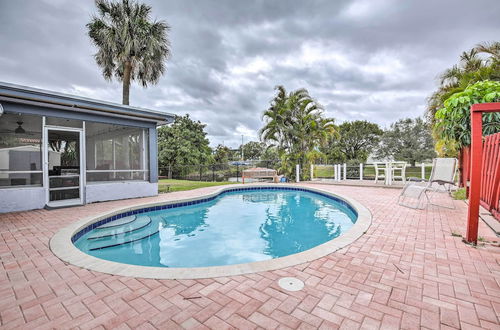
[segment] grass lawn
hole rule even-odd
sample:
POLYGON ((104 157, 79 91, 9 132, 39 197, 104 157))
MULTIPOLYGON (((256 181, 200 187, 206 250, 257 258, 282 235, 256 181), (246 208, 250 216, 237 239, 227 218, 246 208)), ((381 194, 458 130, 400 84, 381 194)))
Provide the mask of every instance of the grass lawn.
POLYGON ((199 181, 179 180, 167 179, 163 179, 159 180, 158 187, 159 193, 167 192, 167 184, 170 185, 170 192, 190 190, 198 188, 214 186, 233 184, 239 184, 235 182, 211 182, 199 181))
POLYGON ((465 200, 467 199, 466 190, 465 188, 459 188, 459 189, 455 191, 452 193, 452 197, 457 200, 465 200))
POLYGON ((334 176, 334 167, 332 166, 314 166, 314 177, 319 178, 329 178, 334 176))

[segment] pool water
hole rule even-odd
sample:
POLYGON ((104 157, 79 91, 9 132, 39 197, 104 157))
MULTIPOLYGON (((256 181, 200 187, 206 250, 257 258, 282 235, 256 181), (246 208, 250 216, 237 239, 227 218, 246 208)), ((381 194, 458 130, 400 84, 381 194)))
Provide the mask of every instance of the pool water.
POLYGON ((83 252, 102 259, 134 265, 165 267, 201 267, 227 265, 253 262, 286 256, 307 250, 333 239, 345 232, 355 223, 357 216, 351 208, 336 200, 313 192, 294 190, 261 190, 225 192, 210 201, 198 204, 148 212, 128 216, 109 222, 82 235, 74 244, 83 252))

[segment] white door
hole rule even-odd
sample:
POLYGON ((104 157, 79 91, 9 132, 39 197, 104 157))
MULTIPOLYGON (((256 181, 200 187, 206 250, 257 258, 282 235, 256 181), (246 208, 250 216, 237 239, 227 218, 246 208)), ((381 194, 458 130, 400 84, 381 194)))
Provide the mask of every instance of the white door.
POLYGON ((44 149, 45 155, 44 173, 46 186, 46 202, 49 207, 56 207, 83 204, 83 154, 82 145, 83 133, 81 129, 77 129, 62 127, 45 127, 44 149))

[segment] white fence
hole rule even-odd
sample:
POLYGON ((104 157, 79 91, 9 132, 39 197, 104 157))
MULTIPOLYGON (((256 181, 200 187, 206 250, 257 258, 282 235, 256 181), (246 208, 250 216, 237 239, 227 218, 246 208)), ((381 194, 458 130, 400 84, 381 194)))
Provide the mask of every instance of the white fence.
POLYGON ((432 163, 422 163, 415 166, 403 165, 400 163, 388 163, 366 164, 362 163, 353 165, 344 164, 316 164, 311 166, 312 180, 318 180, 325 179, 330 181, 357 180, 370 180, 377 181, 381 180, 388 184, 392 184, 393 181, 404 181, 409 178, 413 177, 425 179, 429 178, 432 167, 432 163))

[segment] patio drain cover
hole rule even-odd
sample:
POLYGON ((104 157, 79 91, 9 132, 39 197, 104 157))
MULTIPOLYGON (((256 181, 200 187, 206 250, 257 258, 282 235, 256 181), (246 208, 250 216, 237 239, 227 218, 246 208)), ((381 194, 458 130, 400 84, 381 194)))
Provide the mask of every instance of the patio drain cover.
POLYGON ((284 289, 288 291, 297 291, 301 290, 304 286, 304 282, 299 279, 291 277, 284 277, 286 278, 281 278, 278 282, 279 286, 284 289))

